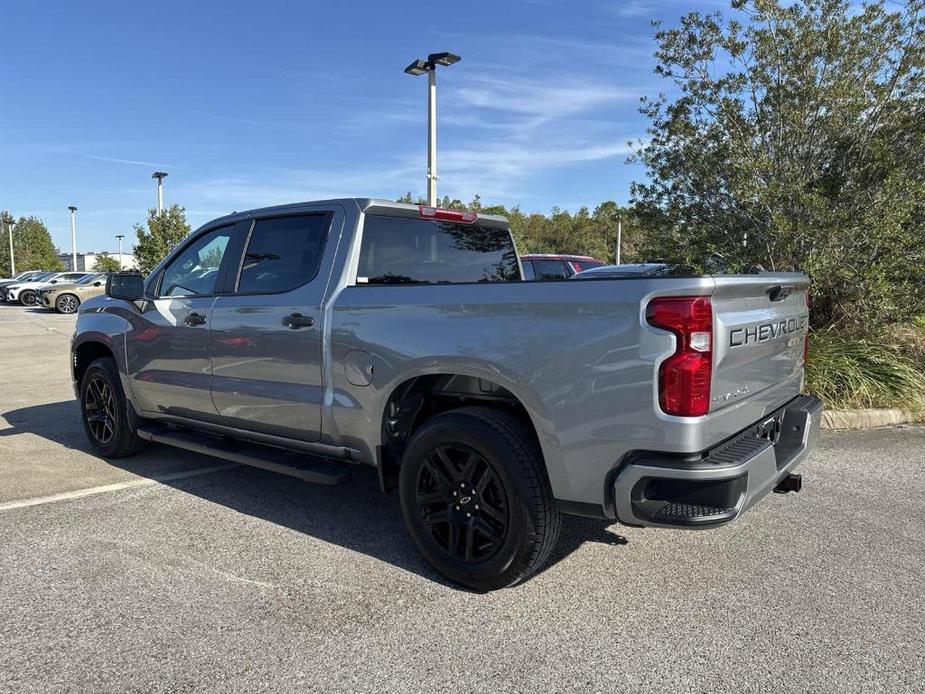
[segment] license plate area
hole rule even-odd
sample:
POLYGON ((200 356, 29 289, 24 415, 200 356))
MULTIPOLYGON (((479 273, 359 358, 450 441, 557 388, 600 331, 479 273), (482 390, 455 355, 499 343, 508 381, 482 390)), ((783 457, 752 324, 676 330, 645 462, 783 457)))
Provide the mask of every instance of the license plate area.
POLYGON ((755 437, 766 440, 775 445, 780 441, 781 435, 783 428, 784 411, 779 411, 772 416, 757 424, 755 428, 755 437))

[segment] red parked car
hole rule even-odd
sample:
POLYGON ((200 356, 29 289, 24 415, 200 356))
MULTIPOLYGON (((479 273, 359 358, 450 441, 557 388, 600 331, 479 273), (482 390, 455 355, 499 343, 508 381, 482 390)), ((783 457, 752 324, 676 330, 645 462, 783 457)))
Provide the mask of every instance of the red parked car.
POLYGON ((552 254, 527 254, 521 256, 524 280, 546 280, 567 279, 578 272, 606 265, 605 261, 582 255, 552 254))

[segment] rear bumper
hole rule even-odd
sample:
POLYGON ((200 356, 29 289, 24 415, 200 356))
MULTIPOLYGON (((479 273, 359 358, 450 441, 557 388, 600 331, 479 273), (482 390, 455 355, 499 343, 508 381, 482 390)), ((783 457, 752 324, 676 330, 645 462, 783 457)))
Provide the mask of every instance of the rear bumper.
POLYGON ((645 452, 632 453, 620 468, 614 482, 614 499, 616 515, 620 521, 631 525, 661 527, 710 527, 730 522, 774 489, 799 463, 815 445, 820 427, 822 402, 813 396, 799 396, 765 419, 750 426, 729 440, 696 456, 682 456, 645 452))

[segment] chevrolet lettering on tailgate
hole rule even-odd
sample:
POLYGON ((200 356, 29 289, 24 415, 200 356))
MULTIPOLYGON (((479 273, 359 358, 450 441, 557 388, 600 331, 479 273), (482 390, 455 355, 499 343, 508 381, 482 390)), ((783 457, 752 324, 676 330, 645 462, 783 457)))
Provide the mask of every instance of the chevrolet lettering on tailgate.
POLYGON ((775 322, 771 322, 747 327, 730 330, 730 347, 737 347, 755 343, 764 342, 783 336, 805 331, 807 327, 807 316, 803 315, 775 322))

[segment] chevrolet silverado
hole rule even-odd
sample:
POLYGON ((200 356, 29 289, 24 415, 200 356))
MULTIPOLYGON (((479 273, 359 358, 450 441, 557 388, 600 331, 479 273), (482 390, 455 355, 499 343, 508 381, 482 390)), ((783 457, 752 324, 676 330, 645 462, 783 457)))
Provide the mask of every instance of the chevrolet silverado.
POLYGON ((258 209, 222 217, 196 230, 146 277, 119 272, 108 279, 107 293, 81 303, 72 344, 73 379, 87 436, 100 455, 120 459, 155 441, 329 485, 349 479, 352 465, 375 466, 383 491, 395 488, 410 535, 424 557, 446 577, 478 591, 513 585, 540 570, 555 545, 562 513, 592 516, 638 526, 698 528, 728 524, 771 491, 799 491, 800 479, 792 471, 814 445, 822 411, 818 399, 801 394, 808 327, 808 278, 800 273, 645 277, 631 275, 574 281, 523 281, 520 262, 505 218, 369 199, 343 199, 258 209))

